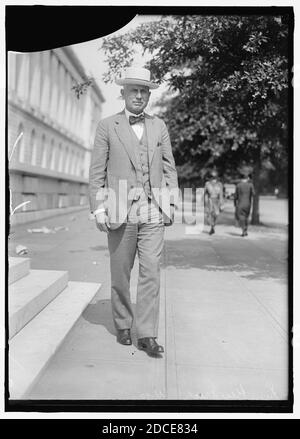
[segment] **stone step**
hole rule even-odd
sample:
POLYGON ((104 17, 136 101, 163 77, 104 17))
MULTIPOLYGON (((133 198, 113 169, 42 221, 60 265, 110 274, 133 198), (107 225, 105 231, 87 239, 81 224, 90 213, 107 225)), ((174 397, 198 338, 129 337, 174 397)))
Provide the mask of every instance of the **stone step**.
POLYGON ((29 274, 30 266, 30 260, 29 258, 25 258, 9 257, 9 275, 8 277, 9 281, 9 285, 15 282, 29 274))
POLYGON ((81 282, 69 282, 64 291, 60 294, 42 311, 17 334, 13 339, 9 341, 9 385, 10 399, 26 399, 26 392, 29 392, 37 379, 59 347, 68 333, 71 329, 86 307, 91 301, 101 286, 101 284, 81 282))
POLYGON ((30 270, 29 274, 25 277, 13 283, 9 288, 9 299, 8 303, 9 313, 9 339, 16 335, 21 329, 65 288, 68 282, 68 272, 64 271, 44 270, 30 270))

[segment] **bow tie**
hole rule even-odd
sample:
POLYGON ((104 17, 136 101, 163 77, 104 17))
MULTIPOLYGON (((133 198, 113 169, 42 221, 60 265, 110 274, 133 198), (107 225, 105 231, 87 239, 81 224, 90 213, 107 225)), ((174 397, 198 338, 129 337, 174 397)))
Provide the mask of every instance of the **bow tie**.
POLYGON ((143 122, 145 117, 144 113, 143 113, 138 116, 131 116, 130 114, 129 118, 129 122, 131 126, 132 125, 139 122, 143 122))

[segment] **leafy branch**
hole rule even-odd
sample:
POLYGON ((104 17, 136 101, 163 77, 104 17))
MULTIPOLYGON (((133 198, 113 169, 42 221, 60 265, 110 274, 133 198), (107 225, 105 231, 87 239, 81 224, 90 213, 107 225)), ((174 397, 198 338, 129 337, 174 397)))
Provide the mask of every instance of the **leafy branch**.
POLYGON ((79 99, 81 95, 85 94, 88 88, 94 83, 95 79, 92 77, 87 77, 81 82, 76 82, 71 88, 72 91, 73 89, 78 100, 79 99))

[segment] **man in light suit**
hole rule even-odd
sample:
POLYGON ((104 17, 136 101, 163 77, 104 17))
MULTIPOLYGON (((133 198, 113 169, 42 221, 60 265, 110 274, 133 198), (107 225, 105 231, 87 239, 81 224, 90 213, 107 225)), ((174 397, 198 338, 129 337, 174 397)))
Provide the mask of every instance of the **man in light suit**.
POLYGON ((139 349, 146 351, 148 355, 160 355, 165 349, 157 343, 159 311, 160 271, 160 258, 163 250, 164 226, 172 224, 174 217, 174 207, 178 193, 177 174, 166 124, 160 119, 144 113, 150 97, 150 90, 159 87, 150 78, 150 70, 132 67, 125 72, 125 77, 115 80, 118 85, 123 86, 121 93, 125 103, 125 108, 122 112, 100 121, 97 128, 90 169, 90 204, 99 230, 107 233, 110 256, 112 314, 117 333, 117 341, 124 345, 132 345, 131 330, 134 318, 136 327, 139 349), (139 273, 135 317, 130 297, 130 276, 136 253, 139 258, 139 273))
POLYGON ((207 210, 208 221, 211 228, 209 234, 210 235, 215 234, 215 228, 217 219, 220 212, 222 208, 223 202, 223 187, 222 183, 218 179, 218 173, 215 169, 210 172, 210 179, 205 183, 204 192, 204 197, 205 207, 207 210))

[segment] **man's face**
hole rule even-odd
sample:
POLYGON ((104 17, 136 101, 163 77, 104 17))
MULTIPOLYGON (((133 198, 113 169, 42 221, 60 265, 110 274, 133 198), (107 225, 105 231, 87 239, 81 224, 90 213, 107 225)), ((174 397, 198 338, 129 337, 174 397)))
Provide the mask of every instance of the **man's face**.
POLYGON ((127 85, 120 91, 125 101, 125 106, 127 110, 135 114, 140 114, 144 110, 148 103, 150 97, 150 93, 149 88, 145 86, 135 85, 127 85))

